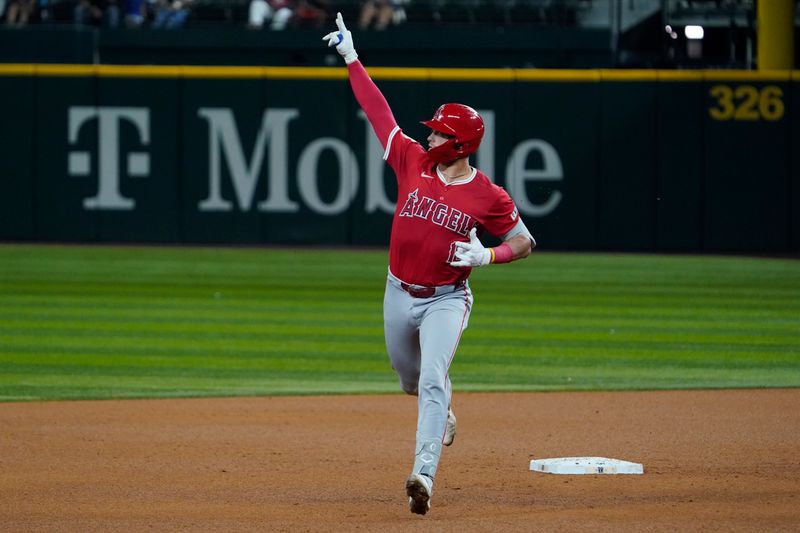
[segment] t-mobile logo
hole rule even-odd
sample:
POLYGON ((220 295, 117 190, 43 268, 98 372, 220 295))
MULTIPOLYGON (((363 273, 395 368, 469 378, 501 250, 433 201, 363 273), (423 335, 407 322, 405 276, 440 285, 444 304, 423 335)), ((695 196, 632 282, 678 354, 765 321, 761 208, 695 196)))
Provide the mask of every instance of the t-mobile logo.
MULTIPOLYGON (((106 209, 113 210, 132 210, 135 206, 134 200, 122 196, 119 189, 121 164, 119 136, 120 126, 123 120, 134 126, 144 148, 150 144, 149 109, 128 107, 89 107, 77 106, 68 109, 68 127, 69 145, 76 146, 82 127, 94 119, 98 121, 97 165, 96 170, 99 185, 96 196, 85 198, 83 204, 85 209, 96 210, 106 209)), ((68 153, 68 175, 73 176, 90 176, 92 172, 92 151, 73 150, 68 153)), ((150 173, 150 155, 145 152, 128 152, 125 160, 124 173, 130 177, 148 177, 150 173)))

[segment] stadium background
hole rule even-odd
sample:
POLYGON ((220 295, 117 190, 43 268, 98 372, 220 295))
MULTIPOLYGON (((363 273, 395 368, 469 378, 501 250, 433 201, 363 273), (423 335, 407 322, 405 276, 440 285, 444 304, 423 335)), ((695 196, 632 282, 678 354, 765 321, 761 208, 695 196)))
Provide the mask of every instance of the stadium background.
MULTIPOLYGON (((410 2, 405 21, 384 31, 359 31, 359 52, 395 108, 399 123, 414 137, 425 135, 418 123, 441 99, 468 100, 490 118, 490 132, 476 163, 515 195, 525 218, 550 249, 575 250, 795 252, 800 249, 800 155, 796 147, 800 120, 792 102, 799 98, 796 70, 758 69, 759 47, 770 46, 794 66, 794 42, 758 41, 756 4, 746 1, 704 2, 650 1, 410 2), (682 28, 691 23, 703 24, 705 36, 688 40, 682 28)), ((341 69, 333 67, 337 58, 318 43, 318 29, 301 24, 282 31, 246 30, 246 7, 242 3, 197 2, 185 27, 173 30, 70 26, 68 5, 53 4, 49 19, 0 31, 0 87, 9 103, 2 126, 5 142, 0 151, 13 178, 0 184, 0 238, 11 240, 268 244, 385 244, 395 192, 389 171, 382 168, 341 69), (129 108, 146 115, 138 125, 129 115, 102 119, 119 122, 99 136, 100 109, 129 108)), ((357 19, 359 3, 350 1, 335 5, 357 19)))

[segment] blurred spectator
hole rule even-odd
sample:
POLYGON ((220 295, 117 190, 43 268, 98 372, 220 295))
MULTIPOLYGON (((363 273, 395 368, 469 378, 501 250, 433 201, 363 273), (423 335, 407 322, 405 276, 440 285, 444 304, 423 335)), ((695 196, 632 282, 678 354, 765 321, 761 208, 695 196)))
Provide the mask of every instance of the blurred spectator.
POLYGON ((75 6, 73 12, 73 20, 76 25, 83 26, 91 25, 95 26, 104 25, 113 28, 119 27, 120 17, 120 9, 117 0, 79 0, 75 6))
POLYGON ((119 28, 122 15, 120 6, 120 2, 125 0, 106 0, 104 8, 104 20, 107 26, 113 28, 119 28))
POLYGON ((144 0, 124 0, 124 23, 127 28, 137 28, 142 26, 145 20, 146 14, 146 5, 144 0))
POLYGON ((406 20, 406 15, 404 6, 410 0, 365 0, 362 5, 359 20, 359 28, 363 30, 368 29, 372 27, 376 30, 385 30, 390 23, 395 24, 400 24, 406 20))
POLYGON ((6 24, 13 26, 23 26, 27 24, 35 8, 35 0, 9 0, 6 10, 6 24))
POLYGON ((185 23, 190 13, 190 7, 192 0, 158 0, 156 7, 155 16, 152 27, 159 29, 173 29, 182 27, 185 23))
POLYGON ((298 0, 295 10, 295 17, 294 21, 296 26, 319 28, 323 27, 327 19, 330 8, 329 0, 298 0))
POLYGON ((38 5, 38 17, 40 23, 45 24, 51 22, 52 14, 52 5, 51 0, 39 0, 38 5))
POLYGON ((102 20, 103 13, 97 0, 79 0, 73 10, 73 20, 76 25, 93 25, 98 21, 102 20))
POLYGON ((412 0, 395 0, 394 3, 393 24, 397 25, 402 23, 406 21, 407 19, 406 11, 404 6, 409 4, 412 0))
POLYGON ((294 4, 289 0, 251 0, 249 6, 248 23, 248 27, 252 29, 261 29, 270 20, 270 30, 284 30, 294 14, 294 4))
POLYGON ((264 25, 272 16, 272 10, 270 4, 265 0, 251 0, 249 4, 248 13, 248 28, 253 29, 261 29, 264 25))
MULTIPOLYGON (((434 22, 439 23, 444 22, 445 16, 442 11, 449 10, 451 17, 453 13, 459 13, 459 17, 464 17, 471 23, 478 23, 477 10, 481 5, 481 0, 427 0, 434 22)), ((490 4, 504 12, 507 12, 516 5, 517 0, 493 0, 490 4)), ((525 2, 534 4, 538 2, 544 2, 549 3, 554 0, 525 0, 525 2)))

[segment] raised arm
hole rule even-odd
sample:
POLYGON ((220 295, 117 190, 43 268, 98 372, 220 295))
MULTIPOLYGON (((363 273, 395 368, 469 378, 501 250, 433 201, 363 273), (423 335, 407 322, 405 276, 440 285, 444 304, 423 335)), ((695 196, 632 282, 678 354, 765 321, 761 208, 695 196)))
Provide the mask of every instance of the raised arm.
POLYGON ((365 113, 382 146, 385 148, 391 133, 398 127, 392 112, 385 98, 368 74, 359 60, 353 44, 352 34, 345 26, 341 13, 337 13, 336 22, 339 31, 332 32, 322 38, 331 46, 333 45, 346 62, 350 81, 354 96, 365 113))

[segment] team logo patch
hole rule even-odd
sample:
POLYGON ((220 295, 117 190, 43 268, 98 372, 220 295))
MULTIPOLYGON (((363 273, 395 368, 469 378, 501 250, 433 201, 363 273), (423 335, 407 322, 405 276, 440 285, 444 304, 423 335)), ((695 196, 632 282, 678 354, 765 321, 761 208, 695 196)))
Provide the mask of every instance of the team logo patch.
POLYGON ((518 210, 515 206, 511 214, 511 218, 512 220, 516 220, 518 216, 518 210))

